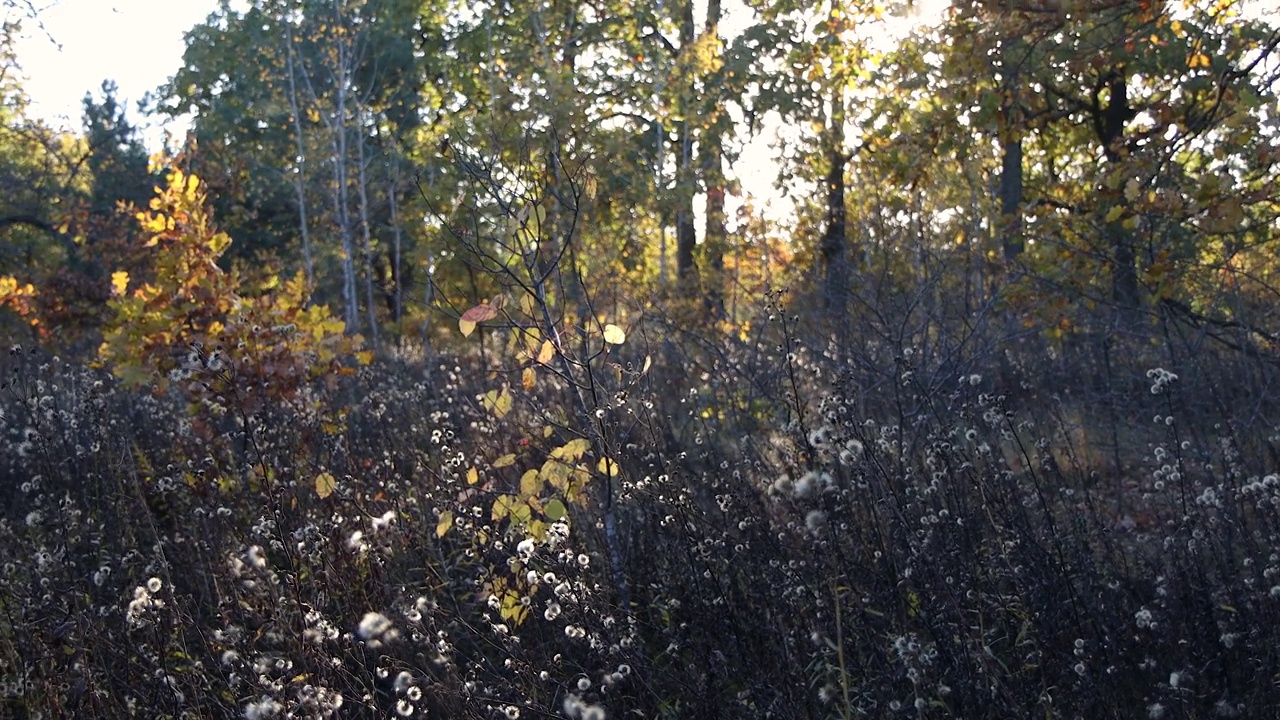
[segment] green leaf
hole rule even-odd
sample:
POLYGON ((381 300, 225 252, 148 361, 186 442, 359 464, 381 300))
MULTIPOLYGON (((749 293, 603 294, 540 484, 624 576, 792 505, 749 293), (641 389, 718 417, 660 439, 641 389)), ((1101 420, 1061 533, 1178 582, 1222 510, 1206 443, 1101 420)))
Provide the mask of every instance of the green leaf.
POLYGON ((560 499, 556 498, 549 501, 545 506, 544 513, 548 519, 554 522, 563 519, 567 514, 567 509, 564 504, 560 499))

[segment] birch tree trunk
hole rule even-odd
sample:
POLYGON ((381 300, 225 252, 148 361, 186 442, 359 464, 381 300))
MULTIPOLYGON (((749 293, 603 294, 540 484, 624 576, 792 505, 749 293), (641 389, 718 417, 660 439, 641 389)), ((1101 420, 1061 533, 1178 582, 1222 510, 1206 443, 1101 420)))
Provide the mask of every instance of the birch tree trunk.
POLYGON ((309 288, 314 288, 316 283, 313 254, 311 246, 305 189, 306 175, 306 155, 305 140, 298 100, 295 73, 292 28, 286 27, 285 31, 286 53, 290 110, 294 124, 296 148, 296 172, 293 178, 293 184, 297 198, 299 218, 299 226, 303 249, 305 277, 309 288))

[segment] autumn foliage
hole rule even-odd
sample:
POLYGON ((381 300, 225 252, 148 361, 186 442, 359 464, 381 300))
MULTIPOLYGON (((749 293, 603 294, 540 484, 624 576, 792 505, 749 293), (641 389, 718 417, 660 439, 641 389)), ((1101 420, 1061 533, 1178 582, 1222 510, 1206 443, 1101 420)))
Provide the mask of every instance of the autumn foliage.
POLYGON ((138 282, 122 270, 112 274, 111 318, 105 328, 98 359, 130 386, 151 385, 160 393, 176 382, 198 397, 203 393, 255 389, 246 400, 254 403, 291 395, 309 381, 351 373, 349 361, 368 363, 372 353, 357 351, 362 338, 345 335, 343 321, 333 318, 325 306, 309 304, 309 291, 301 273, 286 281, 269 272, 247 278, 239 269, 225 270, 218 262, 233 240, 214 227, 204 191, 198 177, 173 170, 150 204, 150 210, 137 213, 151 256, 148 279, 138 282))

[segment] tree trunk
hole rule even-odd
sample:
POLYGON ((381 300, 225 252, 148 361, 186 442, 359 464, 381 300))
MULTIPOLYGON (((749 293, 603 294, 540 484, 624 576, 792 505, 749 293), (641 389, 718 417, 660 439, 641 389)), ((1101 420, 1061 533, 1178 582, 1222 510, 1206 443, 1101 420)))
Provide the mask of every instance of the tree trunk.
POLYGON ((398 206, 398 189, 400 181, 400 155, 394 154, 392 160, 392 177, 388 191, 389 215, 392 237, 391 271, 392 313, 396 331, 396 347, 402 347, 404 335, 403 320, 403 289, 405 278, 402 268, 402 232, 399 225, 398 206))
MULTIPOLYGON (((823 301, 830 316, 838 324, 843 324, 847 312, 850 275, 845 198, 846 191, 845 176, 847 161, 845 146, 846 101, 844 71, 837 71, 830 88, 829 109, 825 139, 828 168, 825 180, 826 198, 825 228, 820 247, 824 267, 823 290, 823 301)), ((832 25, 835 26, 839 18, 839 3, 833 0, 830 12, 832 25)), ((839 37, 834 34, 829 38, 830 50, 834 56, 840 42, 839 37)))
MULTIPOLYGON (((677 124, 677 166, 676 187, 677 207, 676 211, 677 281, 682 293, 691 298, 697 292, 698 280, 695 258, 696 244, 696 232, 693 207, 694 192, 693 153, 693 129, 690 117, 694 108, 692 78, 679 90, 680 119, 677 124)), ((693 0, 685 0, 681 7, 680 39, 682 48, 688 48, 694 40, 693 0)))
POLYGON ((1023 170, 1023 155, 1021 117, 1019 102, 1019 92, 1020 86, 1018 64, 1022 60, 1019 51, 1023 46, 1022 37, 1014 37, 1003 42, 1001 57, 1001 73, 1003 77, 1003 100, 1001 110, 1002 169, 999 190, 1001 212, 1000 221, 1000 232, 1005 261, 1013 261, 1024 252, 1024 243, 1022 234, 1023 170))
MULTIPOLYGON (((336 79, 334 116, 330 126, 333 136, 334 202, 342 250, 344 318, 347 333, 358 333, 360 329, 357 284, 354 261, 354 246, 350 214, 347 169, 347 94, 349 87, 348 50, 345 37, 336 42, 336 79)), ((335 22, 341 23, 341 0, 335 0, 335 22)))
MULTIPOLYGON (((362 132, 357 145, 357 174, 359 210, 365 272, 366 305, 370 327, 370 340, 372 347, 376 348, 378 344, 378 330, 376 314, 376 306, 373 284, 374 275, 372 240, 369 218, 369 203, 367 187, 365 148, 365 134, 362 132)), ((360 125, 363 126, 364 111, 357 102, 357 115, 360 125)))
MULTIPOLYGON (((1124 212, 1113 218, 1113 209, 1127 203, 1122 190, 1106 194, 1099 210, 1103 215, 1104 238, 1110 245, 1112 253, 1112 297, 1120 320, 1128 325, 1134 323, 1140 300, 1133 234, 1124 225, 1124 212)), ((1136 115, 1127 102, 1127 79, 1121 70, 1113 70, 1096 87, 1094 93, 1094 122, 1097 135, 1109 163, 1114 166, 1123 161, 1121 150, 1126 123, 1136 115), (1100 95, 1104 85, 1108 91, 1109 97, 1105 109, 1101 104, 1100 95)))
POLYGON ((826 223, 821 248, 824 264, 824 301, 828 310, 837 321, 842 321, 847 310, 849 274, 847 228, 845 202, 845 180, 846 158, 844 150, 844 91, 838 82, 832 90, 832 110, 829 122, 827 148, 828 171, 825 183, 827 192, 826 223))
POLYGON ((293 56, 292 27, 286 27, 285 34, 290 109, 294 123, 297 158, 297 171, 293 178, 293 182, 298 205, 300 235, 303 248, 305 277, 309 288, 315 288, 315 276, 313 255, 310 242, 309 229, 305 191, 306 174, 305 170, 306 152, 304 134, 298 101, 293 56))
MULTIPOLYGON (((700 169, 706 188, 706 210, 704 240, 704 268, 707 274, 705 292, 707 311, 713 317, 722 318, 725 314, 725 295, 724 258, 728 243, 725 210, 725 180, 723 170, 723 129, 721 119, 723 105, 717 97, 714 107, 710 108, 703 126, 700 147, 700 169)), ((714 39, 717 55, 721 55, 722 49, 718 28, 722 13, 721 0, 708 0, 706 32, 714 39)))

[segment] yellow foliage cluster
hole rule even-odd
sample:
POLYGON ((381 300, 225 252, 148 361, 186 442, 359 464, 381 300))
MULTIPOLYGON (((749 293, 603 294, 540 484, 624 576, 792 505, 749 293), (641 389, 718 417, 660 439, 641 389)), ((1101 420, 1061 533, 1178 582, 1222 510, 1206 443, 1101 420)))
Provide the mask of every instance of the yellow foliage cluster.
POLYGON ((175 170, 168 175, 165 187, 158 187, 147 211, 137 213, 137 220, 149 237, 143 245, 151 250, 150 281, 134 284, 125 271, 112 274, 111 314, 99 352, 100 361, 127 383, 136 386, 150 385, 161 393, 177 382, 194 395, 236 392, 243 401, 252 405, 291 395, 304 384, 321 377, 352 373, 345 361, 369 362, 372 354, 358 351, 361 337, 344 335, 344 322, 331 316, 327 307, 309 304, 309 290, 301 273, 281 283, 276 277, 242 278, 237 271, 224 271, 217 263, 232 241, 214 228, 205 192, 197 177, 175 170), (253 287, 272 287, 274 291, 254 297, 241 296, 240 287, 251 280, 253 287))
POLYGON ((0 308, 7 307, 14 311, 19 315, 28 318, 33 325, 39 322, 35 316, 33 302, 37 293, 35 287, 29 283, 23 283, 13 277, 0 277, 0 308))

